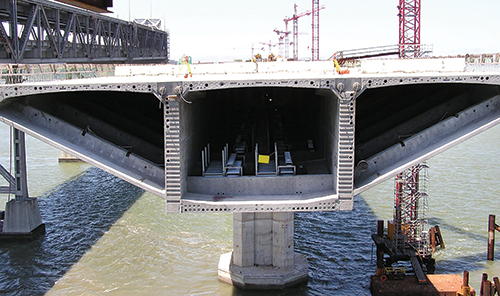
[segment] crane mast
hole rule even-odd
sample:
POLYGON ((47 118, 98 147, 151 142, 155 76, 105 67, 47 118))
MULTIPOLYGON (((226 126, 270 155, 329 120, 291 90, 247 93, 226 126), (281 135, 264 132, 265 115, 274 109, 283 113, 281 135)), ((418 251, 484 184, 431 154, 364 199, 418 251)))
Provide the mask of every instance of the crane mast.
POLYGON ((293 54, 293 60, 298 60, 298 19, 304 16, 312 15, 315 10, 319 13, 319 10, 325 9, 324 5, 316 7, 311 10, 306 11, 301 13, 297 13, 297 9, 298 5, 294 3, 294 12, 293 16, 289 18, 287 16, 284 20, 285 24, 285 31, 289 32, 288 31, 288 22, 292 21, 293 26, 292 33, 293 39, 292 43, 293 47, 292 46, 293 54))
POLYGON ((316 61, 319 60, 319 12, 320 8, 319 4, 319 0, 312 0, 312 61, 316 61))
POLYGON ((420 0, 399 0, 399 6, 397 7, 399 11, 398 15, 399 19, 399 54, 400 58, 421 57, 420 34, 420 10, 421 12, 420 0))

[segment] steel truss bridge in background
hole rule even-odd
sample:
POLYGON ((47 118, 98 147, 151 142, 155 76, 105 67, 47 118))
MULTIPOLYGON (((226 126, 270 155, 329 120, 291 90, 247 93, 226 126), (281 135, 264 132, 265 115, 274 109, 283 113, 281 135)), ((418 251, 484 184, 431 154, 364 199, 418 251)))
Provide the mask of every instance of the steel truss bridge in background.
POLYGON ((53 2, 38 0, 0 0, 0 63, 28 64, 33 63, 156 63, 169 62, 169 33, 150 27, 109 17, 89 11, 53 2))

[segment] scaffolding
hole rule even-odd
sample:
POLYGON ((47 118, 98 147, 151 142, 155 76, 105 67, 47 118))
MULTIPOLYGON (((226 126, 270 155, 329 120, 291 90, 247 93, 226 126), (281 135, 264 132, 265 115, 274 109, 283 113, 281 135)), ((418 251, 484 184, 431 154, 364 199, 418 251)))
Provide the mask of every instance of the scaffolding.
POLYGON ((428 231, 428 220, 426 216, 428 208, 428 202, 427 185, 429 177, 427 163, 423 162, 412 167, 397 175, 395 179, 395 200, 394 223, 394 241, 397 249, 402 250, 409 248, 414 249, 418 255, 423 257, 430 255, 428 231))

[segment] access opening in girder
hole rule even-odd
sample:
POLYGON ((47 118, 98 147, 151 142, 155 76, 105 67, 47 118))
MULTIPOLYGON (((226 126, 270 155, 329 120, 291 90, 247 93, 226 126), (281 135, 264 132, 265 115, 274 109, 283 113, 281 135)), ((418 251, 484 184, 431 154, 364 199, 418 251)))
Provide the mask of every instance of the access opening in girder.
POLYGON ((265 191, 274 194, 297 194, 316 191, 333 190, 333 175, 336 165, 335 155, 337 149, 338 103, 332 91, 320 95, 315 89, 276 87, 245 87, 210 91, 190 92, 185 99, 190 103, 181 103, 181 148, 184 167, 188 168, 187 174, 188 180, 187 191, 217 195, 238 194, 257 195, 265 191), (314 175, 319 176, 329 176, 322 186, 311 188, 317 185, 304 181, 303 190, 285 190, 290 179, 314 175), (274 189, 264 190, 272 181, 274 189), (233 184, 240 184, 234 189, 233 184))

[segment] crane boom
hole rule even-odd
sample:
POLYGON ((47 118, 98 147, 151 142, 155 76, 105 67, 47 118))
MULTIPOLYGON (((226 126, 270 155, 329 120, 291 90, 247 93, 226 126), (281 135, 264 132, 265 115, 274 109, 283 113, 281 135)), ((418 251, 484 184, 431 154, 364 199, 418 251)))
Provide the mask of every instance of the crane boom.
MULTIPOLYGON (((299 13, 297 13, 297 9, 298 5, 294 3, 294 14, 291 18, 285 17, 284 21, 285 23, 285 31, 288 32, 288 22, 293 21, 293 27, 292 31, 293 41, 292 40, 293 48, 293 58, 294 60, 298 60, 298 19, 302 17, 307 16, 326 8, 324 5, 320 6, 317 7, 307 11, 299 13)), ((314 36, 314 31, 313 34, 314 36)))

